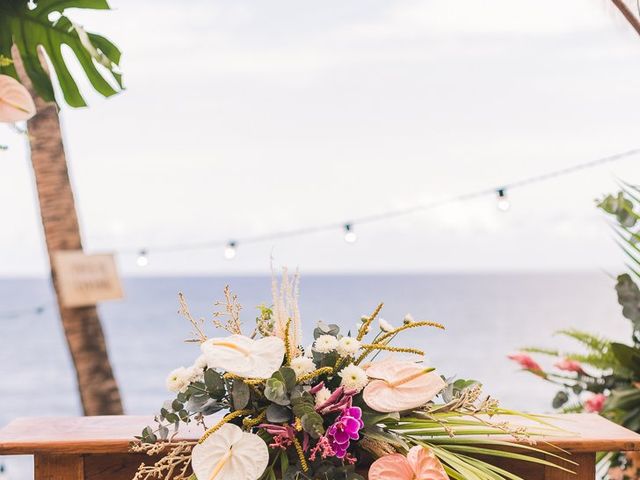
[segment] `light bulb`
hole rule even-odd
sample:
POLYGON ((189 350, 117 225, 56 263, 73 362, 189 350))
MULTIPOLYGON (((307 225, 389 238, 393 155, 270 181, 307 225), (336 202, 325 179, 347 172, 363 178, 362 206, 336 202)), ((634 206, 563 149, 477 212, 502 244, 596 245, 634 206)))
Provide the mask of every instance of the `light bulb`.
POLYGON ((353 228, 351 224, 345 224, 344 228, 345 232, 344 239, 347 243, 354 244, 357 240, 357 235, 353 230, 353 228))
POLYGON ((224 252, 224 256, 227 260, 231 260, 234 259, 237 253, 237 243, 234 241, 230 241, 225 248, 224 252))
POLYGON ((497 208, 501 211, 505 212, 509 210, 511 205, 506 193, 506 189, 502 188, 497 190, 497 208))
POLYGON ((146 250, 141 250, 138 255, 137 259, 136 260, 136 264, 140 267, 146 267, 149 263, 149 259, 146 250))

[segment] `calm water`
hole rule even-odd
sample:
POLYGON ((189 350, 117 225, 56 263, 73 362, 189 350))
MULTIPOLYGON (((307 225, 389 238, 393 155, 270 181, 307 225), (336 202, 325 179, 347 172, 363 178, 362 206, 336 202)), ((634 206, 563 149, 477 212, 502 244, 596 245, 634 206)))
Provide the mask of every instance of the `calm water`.
MULTIPOLYGON (((398 343, 425 348, 429 360, 444 373, 482 380, 487 391, 511 407, 548 412, 553 388, 521 372, 504 357, 522 345, 571 345, 552 335, 557 329, 573 326, 596 331, 615 339, 627 339, 630 327, 621 316, 613 288, 613 281, 603 274, 596 274, 510 275, 307 276, 303 278, 301 289, 301 309, 308 339, 314 323, 319 319, 349 327, 381 301, 385 301, 384 318, 397 325, 408 311, 417 319, 429 319, 446 324, 447 332, 426 330, 401 337, 398 343)), ((270 300, 270 281, 267 277, 239 278, 188 278, 128 279, 125 285, 127 297, 124 301, 105 303, 100 309, 116 374, 120 384, 127 414, 153 414, 167 397, 163 386, 166 373, 177 366, 190 364, 198 353, 196 347, 180 342, 189 334, 189 325, 177 315, 177 291, 184 291, 195 315, 208 317, 226 282, 237 292, 244 307, 244 320, 250 324, 255 316, 254 306, 270 300)), ((74 384, 74 377, 61 328, 54 311, 49 307, 44 313, 13 318, 0 317, 1 338, 0 359, 0 428, 16 416, 53 415, 79 415, 80 411, 74 384)), ((52 302, 49 286, 44 280, 0 280, 0 313, 52 302)), ((1 457, 12 480, 31 478, 29 458, 1 457)))

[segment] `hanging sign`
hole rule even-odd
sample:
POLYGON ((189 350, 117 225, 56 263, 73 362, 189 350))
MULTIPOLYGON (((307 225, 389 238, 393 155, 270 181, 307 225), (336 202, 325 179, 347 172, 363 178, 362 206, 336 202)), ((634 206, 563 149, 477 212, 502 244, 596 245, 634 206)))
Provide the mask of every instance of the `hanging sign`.
POLYGON ((77 307, 94 305, 99 301, 119 299, 123 298, 123 291, 113 254, 101 254, 87 255, 79 251, 59 251, 53 253, 53 263, 63 306, 68 307, 77 307))

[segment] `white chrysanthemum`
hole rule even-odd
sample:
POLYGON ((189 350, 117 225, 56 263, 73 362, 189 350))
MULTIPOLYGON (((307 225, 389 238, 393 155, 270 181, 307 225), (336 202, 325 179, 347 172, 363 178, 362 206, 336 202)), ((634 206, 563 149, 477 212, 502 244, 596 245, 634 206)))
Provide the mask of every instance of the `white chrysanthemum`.
POLYGON ((405 324, 409 324, 414 322, 414 320, 413 316, 409 313, 407 313, 404 318, 403 321, 405 324))
POLYGON ((207 366, 207 360, 205 355, 203 354, 198 357, 195 361, 193 366, 194 368, 203 370, 208 367, 207 366))
POLYGON ((196 365, 194 365, 186 369, 188 377, 189 383, 199 381, 203 381, 204 379, 204 368, 200 368, 196 365))
POLYGON ((361 342, 355 338, 346 336, 341 338, 338 343, 337 350, 340 355, 345 357, 348 356, 353 356, 357 353, 361 346, 361 342))
POLYGON ((333 351, 337 349, 338 344, 338 340, 334 336, 328 335, 321 335, 315 342, 314 346, 314 350, 320 353, 328 353, 333 351))
POLYGON ((342 378, 341 385, 347 389, 359 392, 368 384, 368 378, 366 372, 357 365, 351 364, 350 365, 341 370, 338 375, 342 378))
POLYGON ((318 407, 324 404, 329 398, 332 394, 332 392, 326 387, 322 387, 315 395, 315 406, 318 407))
POLYGON ((304 356, 300 356, 291 360, 291 367, 294 371, 297 378, 299 378, 315 370, 315 365, 312 358, 304 356))
POLYGON ((389 322, 382 318, 381 317, 378 321, 379 325, 381 331, 385 332, 389 332, 393 330, 395 330, 394 329, 393 325, 389 323, 389 322))
POLYGON ((190 382, 190 378, 193 372, 188 369, 184 367, 179 367, 171 372, 168 376, 166 380, 166 386, 169 391, 174 393, 183 392, 188 388, 190 382))

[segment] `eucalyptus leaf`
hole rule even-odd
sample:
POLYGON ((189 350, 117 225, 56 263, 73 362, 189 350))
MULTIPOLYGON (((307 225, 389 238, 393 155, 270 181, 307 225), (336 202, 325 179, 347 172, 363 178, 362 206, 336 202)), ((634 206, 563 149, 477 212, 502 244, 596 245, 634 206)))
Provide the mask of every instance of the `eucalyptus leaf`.
POLYGON ((265 384, 264 394, 267 399, 276 404, 281 405, 289 405, 290 401, 287 395, 286 387, 284 382, 276 378, 273 377, 268 379, 265 384))
POLYGON ((273 423, 283 423, 291 421, 291 411, 287 407, 275 404, 270 404, 266 411, 266 417, 268 422, 273 423))
POLYGON ((312 438, 319 438, 325 431, 323 423, 323 419, 317 412, 313 411, 304 414, 301 418, 301 423, 304 431, 308 433, 312 438))
POLYGON ((220 399, 225 396, 226 392, 225 383, 224 379, 219 373, 212 369, 207 369, 204 373, 204 383, 208 392, 212 398, 220 399))
POLYGON ((248 385, 241 380, 235 378, 232 384, 231 395, 234 409, 239 410, 243 409, 248 405, 250 398, 250 389, 248 385))
POLYGON ((285 387, 288 393, 292 391, 296 385, 297 379, 296 381, 296 376, 295 372, 292 368, 288 367, 281 367, 279 370, 280 375, 284 381, 285 387))

